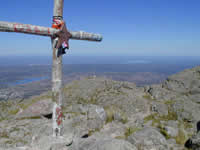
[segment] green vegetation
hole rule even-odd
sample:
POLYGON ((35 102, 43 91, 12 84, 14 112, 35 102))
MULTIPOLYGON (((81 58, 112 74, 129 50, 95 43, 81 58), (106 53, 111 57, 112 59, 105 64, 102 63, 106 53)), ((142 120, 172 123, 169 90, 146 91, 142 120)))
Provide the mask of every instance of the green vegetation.
POLYGON ((104 109, 106 113, 107 119, 106 118, 106 123, 112 122, 114 119, 114 109, 111 107, 104 107, 104 109))
POLYGON ((125 139, 125 136, 116 136, 115 139, 125 139))
POLYGON ((0 118, 0 122, 6 119, 7 118, 1 117, 0 118))
POLYGON ((160 124, 160 121, 165 121, 174 120, 178 120, 178 118, 177 113, 169 109, 168 112, 168 113, 169 114, 160 116, 159 114, 155 113, 145 117, 144 119, 144 123, 146 123, 151 120, 152 120, 152 124, 153 126, 157 124, 160 124))
POLYGON ((126 115, 122 110, 115 106, 106 106, 108 107, 104 107, 104 109, 106 113, 107 118, 106 123, 113 122, 111 121, 115 120, 115 116, 117 113, 120 117, 120 120, 117 120, 123 123, 124 124, 128 122, 128 119, 126 115))
POLYGON ((90 136, 96 132, 99 132, 101 130, 98 128, 94 129, 89 130, 88 135, 89 136, 90 136))
POLYGON ((18 143, 22 143, 22 144, 26 145, 28 142, 21 139, 10 139, 5 142, 5 143, 10 145, 14 145, 18 143))
POLYGON ((78 88, 79 87, 78 82, 79 81, 76 80, 72 81, 72 83, 66 85, 63 89, 63 93, 70 93, 71 96, 71 93, 74 92, 72 91, 78 88))
POLYGON ((129 127, 127 128, 126 129, 124 134, 125 138, 126 138, 137 131, 142 130, 140 128, 136 127, 129 127))
POLYGON ((12 107, 14 104, 15 106, 15 102, 10 100, 6 100, 8 101, 0 101, 0 110, 4 112, 7 111, 8 111, 8 109, 12 107))
POLYGON ((19 112, 19 108, 15 108, 17 109, 13 109, 8 112, 9 115, 15 115, 19 112))
POLYGON ((174 139, 175 139, 177 144, 185 145, 183 144, 186 142, 187 138, 183 131, 184 130, 179 129, 178 134, 174 139))
POLYGON ((143 98, 148 99, 146 100, 151 100, 151 101, 156 99, 152 98, 153 97, 149 94, 145 94, 144 96, 143 94, 143 98))
POLYGON ((0 111, 1 109, 0 116, 0 122, 4 120, 6 120, 10 118, 12 116, 17 114, 19 110, 19 107, 17 106, 18 100, 15 101, 9 100, 5 101, 0 101, 0 111))
POLYGON ((168 100, 164 102, 164 104, 171 105, 175 103, 175 101, 173 100, 168 100))
POLYGON ((88 99, 85 99, 81 97, 77 96, 76 98, 77 100, 77 104, 88 104, 88 99))
POLYGON ((96 97, 92 96, 92 97, 89 98, 91 99, 85 99, 82 97, 77 96, 76 98, 77 100, 77 104, 96 104, 97 102, 96 101, 96 97))
MULTIPOLYGON (((20 110, 20 109, 24 109, 23 110, 27 108, 38 101, 45 99, 51 99, 51 94, 50 94, 51 92, 46 93, 48 94, 38 96, 36 97, 30 98, 32 99, 22 100, 14 100, 0 101, 0 111, 1 109, 0 118, 0 122, 4 120, 10 119, 14 117, 20 110)), ((23 119, 37 119, 41 117, 27 117, 25 118, 20 118, 23 119)))
POLYGON ((136 132, 141 130, 142 129, 134 126, 132 127, 127 127, 125 130, 124 135, 120 136, 116 136, 115 138, 118 139, 126 139, 131 135, 136 132))
POLYGON ((162 125, 161 126, 160 124, 156 127, 160 129, 160 133, 167 139, 170 139, 171 137, 167 132, 162 125))
MULTIPOLYGON (((171 138, 175 139, 177 144, 179 144, 183 145, 187 139, 187 138, 184 132, 181 128, 181 123, 179 120, 179 128, 178 135, 176 137, 172 137, 169 135, 168 134, 164 128, 161 123, 161 121, 178 120, 177 114, 176 113, 171 111, 172 112, 168 112, 168 115, 162 116, 157 115, 159 114, 152 114, 144 118, 144 121, 145 123, 151 120, 152 122, 152 126, 156 127, 160 129, 160 133, 165 136, 166 139, 170 139, 171 138)), ((193 126, 190 123, 184 122, 183 123, 184 128, 190 128, 193 126)))
POLYGON ((124 124, 126 124, 128 121, 128 119, 125 115, 125 118, 120 121, 124 124))
POLYGON ((147 116, 144 118, 144 123, 148 123, 146 122, 153 120, 151 121, 155 120, 155 115, 158 115, 156 114, 152 114, 147 116))
POLYGON ((161 123, 159 122, 162 121, 158 118, 158 114, 152 114, 150 115, 145 117, 144 119, 144 123, 147 123, 148 121, 152 121, 152 126, 154 126, 161 123))
POLYGON ((20 131, 20 128, 16 127, 14 127, 9 131, 11 132, 20 131))
POLYGON ((3 132, 0 132, 0 137, 3 138, 9 138, 9 134, 5 131, 1 131, 3 132))
POLYGON ((72 127, 76 127, 80 125, 80 122, 73 122, 72 125, 72 127))
POLYGON ((166 115, 160 116, 160 119, 165 121, 172 120, 178 120, 178 118, 177 113, 172 111, 168 111, 168 115, 166 115))
POLYGON ((189 128, 193 128, 193 125, 190 123, 186 121, 183 121, 184 128, 187 128, 185 129, 189 128))
POLYGON ((97 104, 97 100, 96 96, 92 96, 89 101, 90 104, 97 104))

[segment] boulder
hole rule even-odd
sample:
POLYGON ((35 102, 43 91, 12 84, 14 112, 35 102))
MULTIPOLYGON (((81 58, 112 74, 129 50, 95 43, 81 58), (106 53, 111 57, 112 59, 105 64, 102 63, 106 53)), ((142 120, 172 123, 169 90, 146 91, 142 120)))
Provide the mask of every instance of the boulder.
POLYGON ((178 130, 179 129, 168 126, 165 126, 164 129, 166 131, 167 135, 169 135, 171 137, 176 137, 178 134, 178 130))
POLYGON ((178 117, 179 120, 183 120, 188 122, 192 122, 194 123, 200 120, 200 111, 199 109, 200 105, 193 102, 185 96, 180 96, 182 97, 177 98, 171 108, 172 108, 173 111, 177 113, 178 117))
POLYGON ((98 141, 93 145, 88 149, 90 150, 137 150, 137 148, 128 142, 123 140, 113 139, 108 139, 106 140, 100 140, 98 141))
POLYGON ((199 86, 200 84, 200 79, 199 81, 200 73, 200 68, 199 66, 192 69, 188 69, 183 71, 183 72, 178 73, 167 78, 163 85, 166 89, 177 92, 178 93, 186 94, 189 93, 198 93, 200 90, 199 86))
POLYGON ((128 137, 128 141, 134 145, 139 149, 148 150, 165 150, 169 149, 167 142, 164 136, 158 131, 155 128, 147 127, 141 130, 137 131, 128 137))
POLYGON ((27 150, 68 150, 67 147, 67 146, 72 144, 73 143, 73 139, 72 135, 67 135, 69 136, 57 137, 47 136, 43 136, 36 140, 31 144, 30 148, 27 148, 27 150))
POLYGON ((69 150, 137 150, 137 148, 135 146, 124 140, 115 139, 107 137, 103 137, 99 138, 95 137, 90 137, 86 139, 82 139, 76 140, 77 142, 73 144, 71 144, 73 145, 69 147, 68 146, 69 150))
POLYGON ((152 99, 160 100, 164 101, 176 99, 174 98, 178 97, 179 93, 174 92, 167 89, 162 85, 152 85, 150 86, 146 86, 145 88, 145 92, 149 94, 151 94, 149 95, 153 98, 152 99))
POLYGON ((168 109, 167 105, 166 105, 162 103, 156 102, 152 102, 151 109, 152 111, 157 113, 162 116, 164 115, 168 115, 168 109))
POLYGON ((200 150, 200 132, 196 133, 198 134, 192 136, 191 138, 186 141, 185 146, 185 147, 189 148, 193 150, 200 150))
POLYGON ((17 90, 10 88, 6 88, 8 89, 0 89, 0 101, 3 100, 10 100, 19 99, 23 99, 24 95, 25 94, 21 91, 15 91, 17 90))
POLYGON ((41 100, 34 103, 24 110, 22 110, 17 114, 17 118, 22 118, 37 117, 45 116, 51 114, 52 114, 53 103, 52 102, 50 99, 43 99, 45 100, 41 100))
POLYGON ((89 130, 92 130, 99 129, 105 124, 107 116, 106 117, 106 113, 103 107, 97 105, 89 104, 88 105, 84 104, 78 104, 76 105, 72 105, 70 109, 69 107, 69 112, 77 114, 77 116, 75 118, 77 123, 80 124, 83 120, 84 119, 84 122, 87 123, 87 126, 89 130), (83 118, 83 116, 84 116, 86 117, 83 118), (82 117, 83 119, 81 119, 82 117))
POLYGON ((200 121, 198 122, 197 123, 196 127, 197 125, 196 129, 197 127, 197 133, 195 134, 190 138, 186 141, 185 146, 185 147, 189 148, 193 150, 200 150, 200 121))

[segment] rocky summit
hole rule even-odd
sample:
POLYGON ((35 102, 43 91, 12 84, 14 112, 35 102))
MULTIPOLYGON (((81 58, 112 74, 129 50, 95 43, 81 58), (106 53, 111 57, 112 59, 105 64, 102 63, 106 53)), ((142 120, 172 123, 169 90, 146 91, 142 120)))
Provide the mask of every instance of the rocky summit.
POLYGON ((161 84, 142 87, 137 87, 134 83, 114 81, 109 79, 92 77, 74 81, 66 85, 63 89, 64 96, 63 107, 64 118, 63 127, 63 136, 58 138, 52 137, 52 112, 51 91, 41 95, 30 98, 31 99, 0 101, 0 149, 5 150, 185 150, 189 149, 196 150, 200 150, 200 67, 196 67, 176 74, 169 77, 161 84))

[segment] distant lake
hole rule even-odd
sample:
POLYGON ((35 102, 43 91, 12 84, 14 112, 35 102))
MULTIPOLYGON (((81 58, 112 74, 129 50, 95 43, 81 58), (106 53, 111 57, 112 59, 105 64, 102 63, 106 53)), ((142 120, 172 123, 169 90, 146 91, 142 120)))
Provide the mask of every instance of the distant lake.
POLYGON ((39 81, 47 79, 49 79, 49 77, 33 77, 29 78, 26 78, 22 80, 18 80, 13 82, 0 82, 1 86, 2 84, 7 85, 11 85, 12 86, 17 85, 21 85, 30 83, 39 81))
POLYGON ((151 62, 152 61, 142 60, 128 60, 128 61, 121 64, 150 64, 151 62))

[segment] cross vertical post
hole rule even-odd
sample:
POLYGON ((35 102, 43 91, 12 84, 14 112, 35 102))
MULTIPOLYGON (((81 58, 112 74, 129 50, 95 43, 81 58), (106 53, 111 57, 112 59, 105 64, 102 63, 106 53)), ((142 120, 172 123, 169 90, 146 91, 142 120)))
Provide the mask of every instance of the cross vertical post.
MULTIPOLYGON (((58 57, 58 48, 56 48, 56 44, 58 41, 58 37, 52 37, 52 45, 53 53, 52 58, 53 56, 52 67, 52 92, 53 110, 53 136, 61 136, 62 134, 62 102, 63 98, 62 91, 62 55, 59 55, 58 57)), ((63 0, 54 0, 53 21, 55 19, 62 20, 63 14, 63 0)))

